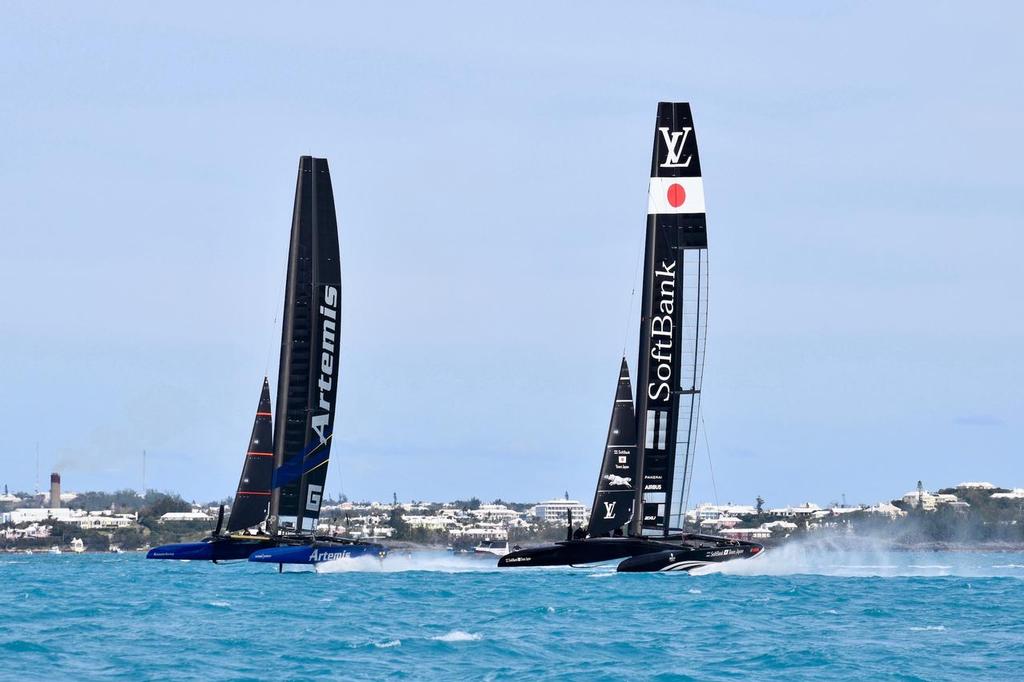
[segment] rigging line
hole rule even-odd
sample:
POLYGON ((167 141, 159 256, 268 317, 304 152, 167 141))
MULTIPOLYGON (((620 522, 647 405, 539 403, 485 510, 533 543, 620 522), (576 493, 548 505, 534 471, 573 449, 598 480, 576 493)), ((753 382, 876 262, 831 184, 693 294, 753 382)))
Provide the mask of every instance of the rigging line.
MULTIPOLYGON (((269 364, 274 345, 274 340, 273 342, 274 335, 272 331, 269 339, 267 345, 264 373, 265 377, 269 377, 269 364)), ((277 328, 277 317, 275 313, 272 325, 272 330, 277 328)))
POLYGON ((716 506, 719 504, 716 482, 713 467, 713 462, 708 438, 706 425, 704 421, 703 413, 700 414, 701 425, 705 442, 705 446, 710 474, 716 506))
MULTIPOLYGON (((631 283, 631 291, 628 302, 623 344, 622 355, 625 357, 627 349, 631 326, 633 322, 633 311, 636 300, 636 285, 641 263, 642 257, 646 247, 647 219, 646 206, 644 212, 644 237, 643 241, 637 243, 635 262, 631 283)), ((645 207, 649 199, 649 186, 645 198, 645 207)))

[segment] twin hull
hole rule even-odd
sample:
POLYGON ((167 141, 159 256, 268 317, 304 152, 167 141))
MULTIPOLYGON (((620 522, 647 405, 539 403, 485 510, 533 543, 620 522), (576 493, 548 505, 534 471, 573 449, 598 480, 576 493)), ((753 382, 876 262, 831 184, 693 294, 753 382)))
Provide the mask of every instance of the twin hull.
POLYGON ((249 561, 266 563, 312 565, 333 560, 357 558, 362 557, 385 558, 388 550, 382 545, 371 543, 341 543, 319 542, 311 544, 286 546, 281 546, 259 549, 249 556, 249 561))
POLYGON ((576 566, 622 560, 616 569, 621 572, 687 571, 709 564, 754 557, 764 550, 759 544, 709 536, 694 535, 671 541, 636 538, 591 538, 565 541, 549 545, 513 551, 499 560, 498 567, 527 567, 576 566))
POLYGON ((252 539, 226 538, 216 538, 194 543, 171 544, 154 548, 147 553, 147 559, 218 561, 245 560, 268 563, 314 565, 318 563, 340 559, 368 556, 383 559, 387 554, 387 549, 380 544, 356 542, 329 542, 319 541, 300 543, 257 538, 252 539))

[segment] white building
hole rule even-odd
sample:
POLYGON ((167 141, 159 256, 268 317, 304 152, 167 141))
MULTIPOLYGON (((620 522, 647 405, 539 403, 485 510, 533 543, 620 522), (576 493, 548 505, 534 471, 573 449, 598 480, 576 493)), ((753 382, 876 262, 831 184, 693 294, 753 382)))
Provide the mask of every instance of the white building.
POLYGON ((455 529, 450 532, 451 537, 458 537, 482 539, 503 540, 507 540, 507 531, 500 527, 493 525, 489 526, 476 526, 465 528, 455 529))
MULTIPOLYGON (((510 522, 519 518, 520 513, 513 510, 502 504, 481 504, 479 508, 469 511, 469 515, 477 519, 485 521, 510 522)), ((574 520, 576 513, 574 509, 574 520)))
POLYGON ((50 520, 66 522, 70 521, 73 514, 73 510, 66 508, 51 509, 49 508, 20 508, 4 513, 0 513, 0 522, 14 524, 27 523, 35 523, 50 520))
POLYGON ((722 530, 721 535, 728 538, 740 540, 753 540, 770 538, 772 534, 771 529, 761 528, 731 528, 722 530))
POLYGON ((130 527, 134 525, 137 521, 137 517, 135 513, 127 514, 116 514, 110 511, 94 511, 72 517, 69 522, 84 529, 110 529, 130 527))
POLYGON ((915 490, 905 493, 901 498, 904 503, 915 509, 919 507, 925 511, 934 511, 936 507, 936 497, 927 491, 919 491, 915 490))
POLYGON ((446 531, 453 528, 457 528, 460 525, 456 519, 449 515, 407 515, 402 518, 410 527, 417 528, 423 528, 434 531, 446 531))
POLYGON ((1008 492, 999 492, 991 494, 991 498, 996 499, 1024 500, 1024 488, 1016 488, 1008 492))
POLYGON ((806 502, 798 507, 788 507, 771 509, 767 512, 771 515, 786 517, 806 518, 811 516, 822 509, 817 504, 806 502))
POLYGON ((573 523, 586 523, 588 516, 586 507, 577 500, 551 500, 537 504, 531 511, 532 515, 538 519, 550 523, 568 524, 568 514, 571 510, 573 523))
POLYGON ((760 528, 773 532, 788 533, 797 529, 798 528, 797 524, 791 522, 780 520, 769 522, 761 524, 760 528))
POLYGON ((887 502, 881 502, 875 505, 864 509, 866 513, 878 514, 887 516, 891 518, 898 518, 906 515, 906 512, 892 504, 887 502))
POLYGON ((956 488, 961 489, 968 489, 991 490, 997 488, 994 484, 987 482, 963 482, 956 486, 956 488))

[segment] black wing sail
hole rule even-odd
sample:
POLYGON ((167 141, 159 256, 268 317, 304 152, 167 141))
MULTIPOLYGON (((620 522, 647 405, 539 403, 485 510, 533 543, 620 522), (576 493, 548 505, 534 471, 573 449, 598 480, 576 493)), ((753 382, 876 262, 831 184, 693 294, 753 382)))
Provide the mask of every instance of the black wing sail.
POLYGON ((593 537, 606 535, 622 528, 632 520, 637 476, 636 440, 636 423, 631 385, 627 363, 623 357, 621 365, 602 465, 587 532, 593 537))
POLYGON ((271 403, 268 379, 264 378, 261 394, 240 479, 227 524, 227 532, 234 532, 253 527, 263 522, 267 518, 270 501, 273 470, 271 403))
POLYGON ((315 532, 327 472, 338 392, 341 290, 338 234, 332 187, 327 160, 305 156, 300 159, 290 241, 274 436, 274 491, 271 508, 272 524, 278 531, 315 532))
POLYGON ((685 511, 685 490, 692 461, 704 357, 707 304, 707 239, 703 184, 691 111, 688 103, 659 103, 658 107, 649 192, 638 369, 637 415, 638 447, 642 487, 637 496, 644 512, 633 521, 633 533, 640 534, 640 524, 668 535, 670 528, 681 528, 685 511))

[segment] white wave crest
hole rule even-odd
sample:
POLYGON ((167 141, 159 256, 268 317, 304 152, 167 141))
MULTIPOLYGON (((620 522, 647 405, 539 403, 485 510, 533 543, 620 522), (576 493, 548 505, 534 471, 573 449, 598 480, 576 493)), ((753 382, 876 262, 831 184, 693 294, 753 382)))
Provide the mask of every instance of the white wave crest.
POLYGON ((936 626, 928 626, 910 627, 909 629, 912 631, 944 631, 946 630, 945 626, 940 625, 936 626))
POLYGON ((401 640, 390 640, 385 642, 379 643, 374 643, 374 647, 383 649, 392 648, 396 647, 401 646, 401 640))
POLYGON ((458 630, 453 630, 443 635, 437 636, 431 638, 431 640, 451 643, 460 642, 478 641, 482 639, 481 635, 458 630))

